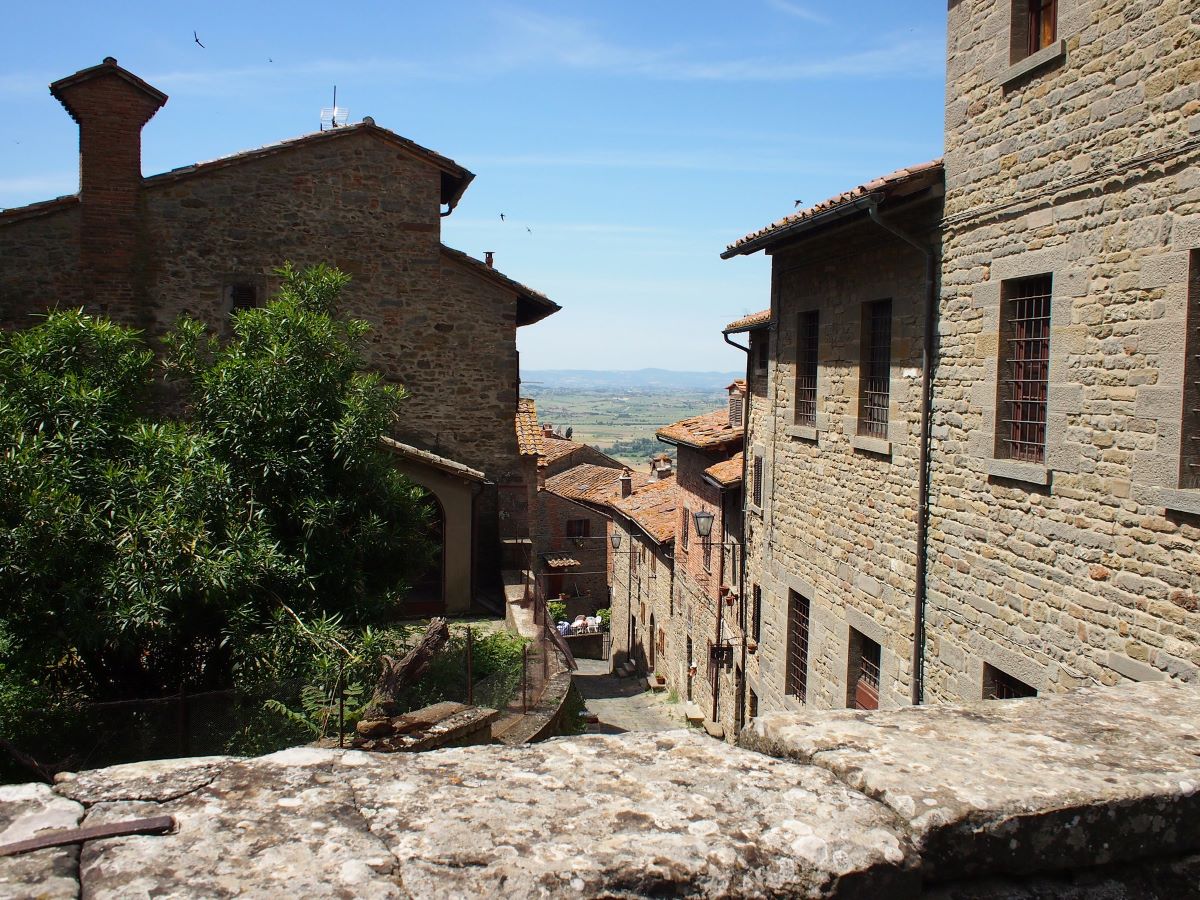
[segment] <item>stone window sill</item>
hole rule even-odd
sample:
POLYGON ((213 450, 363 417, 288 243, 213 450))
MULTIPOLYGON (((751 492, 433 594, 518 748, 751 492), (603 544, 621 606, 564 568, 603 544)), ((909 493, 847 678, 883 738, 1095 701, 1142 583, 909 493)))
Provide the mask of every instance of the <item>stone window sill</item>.
POLYGON ((1194 515, 1200 515, 1200 489, 1165 489, 1160 492, 1160 499, 1167 509, 1194 515))
POLYGON ((794 425, 787 427, 786 432, 788 436, 794 438, 806 441, 817 442, 819 432, 814 426, 794 425))
POLYGON ((1043 465, 1006 459, 990 459, 985 462, 988 476, 1015 481, 1019 481, 1041 486, 1049 485, 1049 469, 1043 465))
POLYGON ((891 442, 883 439, 875 438, 859 435, 853 435, 850 439, 850 444, 852 448, 858 450, 886 456, 890 456, 892 451, 891 442))
POLYGON ((1046 47, 1020 60, 1009 67, 999 78, 1000 84, 1004 87, 1010 87, 1012 83, 1020 79, 1037 69, 1052 62, 1058 61, 1066 57, 1066 41, 1060 39, 1046 47))

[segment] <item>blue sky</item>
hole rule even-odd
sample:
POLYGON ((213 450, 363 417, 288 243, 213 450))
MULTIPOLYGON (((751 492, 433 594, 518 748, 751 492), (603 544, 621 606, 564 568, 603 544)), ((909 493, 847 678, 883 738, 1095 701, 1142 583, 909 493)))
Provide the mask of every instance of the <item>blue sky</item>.
POLYGON ((77 186, 76 126, 46 91, 47 83, 110 56, 171 96, 143 133, 143 172, 149 174, 313 131, 336 83, 340 105, 454 159, 478 175, 455 213, 443 221, 445 242, 480 257, 494 249, 499 269, 559 301, 564 311, 519 333, 523 368, 612 368, 737 369, 743 359, 721 342, 720 328, 734 317, 769 306, 769 258, 719 260, 725 244, 792 211, 795 199, 811 204, 890 170, 938 156, 942 147, 945 4, 894 0, 743 0, 739 2, 460 2, 441 7, 424 3, 175 3, 9 4, 0 43, 0 97, 6 113, 0 131, 0 208, 73 192, 77 186), (192 43, 193 28, 207 49, 192 43))

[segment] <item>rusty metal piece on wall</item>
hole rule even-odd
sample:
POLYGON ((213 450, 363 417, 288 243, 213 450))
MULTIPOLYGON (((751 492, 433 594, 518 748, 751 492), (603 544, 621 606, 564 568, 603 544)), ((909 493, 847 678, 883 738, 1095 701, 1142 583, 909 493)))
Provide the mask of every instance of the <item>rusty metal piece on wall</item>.
POLYGON ((0 857, 12 856, 34 851, 105 838, 134 835, 153 835, 164 834, 173 830, 176 824, 172 816, 153 817, 77 828, 48 831, 34 837, 0 846, 0 857))

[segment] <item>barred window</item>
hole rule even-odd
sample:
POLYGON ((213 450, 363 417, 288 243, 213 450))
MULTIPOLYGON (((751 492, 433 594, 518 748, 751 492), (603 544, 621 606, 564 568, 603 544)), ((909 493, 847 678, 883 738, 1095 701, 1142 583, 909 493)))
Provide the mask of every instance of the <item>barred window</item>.
POLYGON ((816 408, 818 365, 818 336, 819 314, 817 310, 800 313, 798 324, 796 371, 795 406, 795 422, 800 425, 815 426, 816 420, 816 408))
POLYGON ((1037 690, 1004 671, 985 663, 984 667, 983 692, 983 699, 988 700, 1001 699, 1012 699, 1037 696, 1037 690))
POLYGON ((586 538, 590 536, 590 528, 591 522, 587 519, 568 519, 566 523, 566 536, 572 538, 586 538))
POLYGON ((762 597, 762 591, 760 585, 754 585, 752 589, 752 637, 756 642, 760 641, 761 631, 762 597))
POLYGON ((706 571, 711 571, 712 555, 712 543, 711 538, 707 538, 702 541, 702 556, 703 566, 706 571))
POLYGON ((796 698, 802 703, 806 702, 809 641, 810 600, 793 590, 789 594, 785 693, 796 698))
POLYGON ((1188 287, 1184 391, 1181 429, 1182 435, 1180 477, 1180 487, 1187 489, 1200 488, 1200 250, 1191 250, 1189 260, 1190 265, 1188 287))
POLYGON ((224 290, 226 304, 231 314, 243 310, 252 308, 258 305, 258 292, 256 284, 252 281, 246 280, 237 280, 226 284, 224 290))
POLYGON ((1000 398, 997 431, 997 457, 1037 463, 1045 462, 1052 276, 1047 274, 1003 282, 1002 290, 1002 312, 998 387, 1000 398))
POLYGON ((762 455, 757 455, 754 457, 752 478, 752 498, 754 505, 761 508, 763 501, 762 480, 763 482, 762 461, 762 455))
POLYGON ((689 545, 690 529, 690 524, 691 514, 689 509, 685 507, 683 510, 683 522, 681 532, 681 537, 682 549, 687 550, 689 545))
POLYGON ((871 710, 878 709, 879 699, 881 648, 879 644, 851 627, 848 660, 848 707, 871 710))
POLYGON ((860 385, 858 433, 862 436, 885 439, 887 435, 890 397, 891 344, 892 306, 890 298, 865 304, 863 308, 862 343, 862 356, 860 368, 860 385))

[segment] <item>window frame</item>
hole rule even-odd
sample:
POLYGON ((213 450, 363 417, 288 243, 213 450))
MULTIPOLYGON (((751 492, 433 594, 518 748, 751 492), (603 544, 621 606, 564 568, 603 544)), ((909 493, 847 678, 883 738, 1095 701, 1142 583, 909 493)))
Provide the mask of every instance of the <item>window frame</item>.
POLYGON ((818 400, 820 311, 816 308, 797 313, 796 359, 793 410, 793 424, 805 428, 817 428, 817 404, 818 400))
POLYGON ((1040 466, 1045 466, 1048 449, 1052 313, 1054 281, 1052 272, 1001 281, 1000 318, 997 352, 995 458, 1040 466))
POLYGON ((858 437, 870 440, 888 441, 890 422, 892 347, 894 332, 893 302, 890 297, 863 303, 861 314, 861 338, 859 360, 858 414, 856 432, 858 437))
POLYGON ((811 646, 812 607, 810 598, 793 589, 789 589, 788 600, 784 674, 785 678, 784 691, 785 696, 792 697, 802 704, 807 704, 808 668, 811 646))
POLYGON ((585 517, 580 518, 570 518, 565 521, 565 536, 570 539, 583 538, 590 538, 591 520, 585 517), (582 530, 580 531, 579 527, 582 522, 582 530))
POLYGON ((882 678, 882 645, 857 629, 850 626, 849 631, 847 657, 847 691, 846 706, 851 709, 874 710, 879 708, 882 678))

